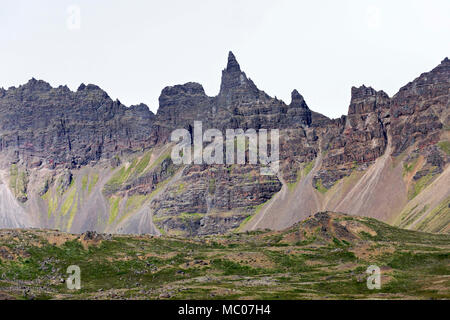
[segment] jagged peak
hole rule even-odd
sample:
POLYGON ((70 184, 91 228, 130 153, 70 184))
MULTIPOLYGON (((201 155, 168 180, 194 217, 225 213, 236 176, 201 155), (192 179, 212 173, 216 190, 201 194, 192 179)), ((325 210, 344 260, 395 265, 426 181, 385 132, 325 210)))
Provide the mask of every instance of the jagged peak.
POLYGON ((38 90, 47 91, 52 89, 51 85, 47 82, 43 80, 38 80, 33 77, 25 84, 20 86, 22 88, 28 88, 34 90, 38 90))
POLYGON ((129 109, 142 110, 148 110, 153 113, 148 106, 144 103, 138 103, 140 104, 130 105, 129 109))
POLYGON ((51 90, 58 94, 64 93, 65 94, 77 94, 81 96, 92 94, 97 97, 104 99, 110 99, 113 103, 122 107, 127 108, 133 110, 142 111, 147 110, 149 114, 155 115, 146 104, 142 103, 133 106, 127 107, 125 104, 124 106, 118 98, 114 102, 110 97, 107 92, 97 85, 91 84, 86 85, 82 82, 76 91, 72 91, 67 85, 60 85, 56 87, 51 86, 47 81, 41 80, 32 77, 29 81, 16 87, 12 86, 7 89, 0 87, 0 97, 5 96, 10 90, 13 95, 16 90, 28 90, 30 95, 34 92, 43 92, 51 90))
MULTIPOLYGON (((83 83, 81 83, 76 92, 77 94, 84 95, 92 94, 97 97, 101 97, 105 99, 111 99, 107 92, 98 86, 93 84, 90 84, 86 85, 83 83)), ((114 101, 117 104, 122 104, 118 100, 114 101)))
POLYGON ((370 87, 366 87, 363 83, 363 85, 359 87, 352 86, 351 91, 351 95, 352 99, 354 98, 358 98, 371 96, 375 96, 377 92, 376 90, 369 86, 370 87))
POLYGON ((294 89, 291 94, 291 96, 292 100, 297 99, 303 99, 303 96, 295 89, 294 89))
POLYGON ((435 74, 445 72, 443 73, 448 73, 450 66, 450 61, 448 57, 446 57, 441 61, 442 62, 429 72, 426 72, 422 74, 421 75, 419 78, 424 75, 430 74, 431 73, 435 74))
POLYGON ((161 96, 165 95, 166 96, 172 96, 180 94, 188 94, 193 95, 198 94, 205 95, 204 87, 200 84, 195 82, 190 82, 180 85, 168 86, 163 89, 161 93, 161 96))
POLYGON ((291 101, 290 106, 293 107, 300 107, 304 108, 309 109, 302 95, 295 89, 294 89, 291 94, 291 101))
POLYGON ((422 85, 427 84, 431 84, 436 81, 449 82, 450 76, 449 78, 450 72, 450 61, 448 57, 445 57, 440 64, 435 67, 430 71, 422 73, 422 74, 399 89, 399 91, 394 95, 393 99, 394 99, 402 95, 409 90, 418 84, 422 85))
POLYGON ((82 83, 81 83, 77 90, 77 91, 90 90, 94 90, 105 91, 98 86, 93 84, 84 85, 86 84, 82 83))
POLYGON ((235 57, 232 51, 229 51, 227 64, 226 71, 231 72, 239 72, 241 71, 240 66, 235 57))
POLYGON ((358 87, 352 86, 351 91, 351 101, 359 99, 364 99, 373 96, 373 97, 378 96, 382 96, 388 98, 390 97, 382 90, 377 91, 373 88, 369 86, 367 87, 363 84, 362 86, 358 87))
POLYGON ((241 69, 233 53, 230 51, 228 57, 227 68, 222 71, 222 77, 219 95, 219 99, 231 93, 241 97, 245 96, 247 100, 248 99, 257 99, 261 93, 251 79, 247 77, 245 73, 241 69))
POLYGON ((291 94, 291 100, 292 102, 297 101, 304 100, 303 96, 295 89, 294 89, 291 94))
POLYGON ((140 104, 132 105, 127 109, 133 112, 140 113, 142 114, 140 115, 144 115, 150 118, 153 118, 155 115, 146 104, 142 103, 138 103, 140 104))
POLYGON ((381 107, 383 108, 387 106, 390 98, 384 91, 380 90, 378 91, 371 87, 367 87, 363 85, 359 87, 351 87, 351 99, 348 111, 348 115, 357 114, 372 112, 381 107))

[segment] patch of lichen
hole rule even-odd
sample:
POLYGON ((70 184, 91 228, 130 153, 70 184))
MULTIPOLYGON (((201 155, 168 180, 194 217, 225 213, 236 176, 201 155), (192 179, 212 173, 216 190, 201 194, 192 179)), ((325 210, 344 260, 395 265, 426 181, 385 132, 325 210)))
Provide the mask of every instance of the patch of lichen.
MULTIPOLYGON (((126 184, 138 178, 148 172, 150 168, 155 167, 160 164, 166 158, 163 158, 160 163, 158 158, 156 162, 149 166, 150 161, 152 152, 148 151, 141 156, 133 159, 129 165, 124 165, 119 168, 113 175, 105 185, 103 190, 106 195, 111 195, 119 190, 126 184)), ((170 153, 168 156, 170 157, 170 153)), ((167 156, 167 154, 164 155, 167 156)))
POLYGON ((443 201, 427 214, 427 216, 417 225, 417 230, 421 231, 434 232, 434 233, 443 232, 445 228, 448 228, 450 221, 450 196, 443 200, 443 201))
POLYGON ((24 202, 27 200, 28 174, 26 170, 21 170, 16 164, 12 164, 10 168, 10 175, 9 184, 10 188, 15 196, 19 201, 24 202))
POLYGON ((122 198, 114 196, 109 199, 110 210, 110 214, 109 217, 108 224, 112 224, 116 219, 118 215, 119 211, 119 204, 122 198))
POLYGON ((450 141, 442 141, 438 143, 439 148, 448 155, 450 155, 450 141))
POLYGON ((319 191, 319 192, 323 194, 327 192, 328 190, 323 184, 321 179, 317 179, 315 183, 315 189, 319 191))
POLYGON ((90 194, 97 183, 99 178, 99 174, 98 173, 94 173, 91 177, 89 183, 88 190, 88 194, 90 194))
POLYGON ((69 191, 61 207, 61 212, 64 217, 67 214, 74 204, 77 193, 77 191, 75 187, 72 187, 69 191))
POLYGON ((410 200, 417 196, 420 192, 424 190, 432 181, 434 177, 434 176, 430 168, 430 172, 413 183, 408 192, 408 199, 410 200))

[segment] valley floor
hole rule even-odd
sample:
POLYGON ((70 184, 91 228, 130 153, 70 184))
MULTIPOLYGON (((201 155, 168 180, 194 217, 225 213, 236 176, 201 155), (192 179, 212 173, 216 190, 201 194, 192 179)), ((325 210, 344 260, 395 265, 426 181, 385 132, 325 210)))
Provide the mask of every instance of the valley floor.
POLYGON ((139 235, 107 235, 90 232, 78 235, 49 230, 30 229, 26 230, 0 230, 0 299, 450 299, 450 236, 424 233, 399 229, 373 219, 326 212, 317 214, 283 231, 254 231, 217 236, 187 238, 139 235), (81 290, 69 290, 66 285, 67 269, 71 265, 78 265, 81 271, 81 290), (366 282, 368 275, 366 271, 369 265, 378 265, 381 270, 381 289, 369 290, 366 282))

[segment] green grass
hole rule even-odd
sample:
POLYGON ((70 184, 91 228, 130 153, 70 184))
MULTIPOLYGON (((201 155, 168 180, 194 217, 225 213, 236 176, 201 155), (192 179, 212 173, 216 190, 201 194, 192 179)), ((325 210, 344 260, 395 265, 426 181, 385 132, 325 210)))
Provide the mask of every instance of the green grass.
POLYGON ((450 141, 442 141, 438 143, 439 148, 443 151, 448 155, 450 155, 450 141))
POLYGON ((128 167, 122 166, 111 178, 105 185, 104 190, 108 193, 113 193, 119 189, 127 180, 128 179, 135 168, 136 167, 137 159, 134 159, 128 167))
POLYGON ((148 197, 145 195, 138 194, 134 194, 134 195, 129 196, 126 202, 126 203, 125 207, 127 211, 133 211, 141 207, 142 205, 148 197))
POLYGON ((89 183, 88 190, 88 194, 90 194, 97 183, 99 178, 99 174, 98 173, 94 173, 91 178, 89 183))
POLYGON ((277 266, 276 271, 281 273, 286 272, 300 273, 301 272, 311 271, 313 268, 307 265, 306 264, 306 260, 305 256, 301 255, 291 255, 269 250, 264 252, 277 266))
POLYGON ((261 209, 272 199, 270 199, 266 201, 261 203, 258 205, 253 207, 254 213, 246 217, 234 231, 235 232, 240 232, 247 223, 261 211, 261 209))
POLYGON ((304 164, 302 169, 301 170, 297 172, 296 181, 292 183, 287 183, 289 191, 293 191, 297 185, 301 180, 301 179, 305 177, 310 173, 314 166, 314 160, 304 164))
POLYGON ((408 226, 421 216, 422 214, 428 210, 429 204, 424 205, 420 210, 416 210, 418 206, 418 204, 412 208, 404 213, 402 211, 401 217, 401 221, 399 224, 400 227, 404 228, 408 226))
POLYGON ((404 176, 408 173, 409 173, 413 170, 417 163, 418 159, 419 158, 417 158, 410 162, 407 162, 403 163, 403 176, 404 176))
POLYGON ((78 201, 75 200, 75 201, 70 211, 69 221, 68 219, 68 221, 66 230, 69 231, 71 230, 72 224, 74 219, 77 212, 78 206, 78 201))
POLYGON ((27 194, 28 176, 27 172, 25 171, 20 170, 16 164, 12 164, 10 168, 10 172, 9 185, 16 198, 27 198, 27 194))
POLYGON ((201 218, 205 215, 201 213, 194 213, 182 212, 179 217, 189 219, 195 219, 193 218, 197 219, 201 218))
POLYGON ((450 197, 447 197, 428 214, 425 219, 420 222, 417 227, 417 230, 421 231, 436 232, 434 233, 442 232, 450 223, 450 197))
MULTIPOLYGON (((123 166, 118 169, 110 179, 104 186, 104 190, 105 195, 109 196, 113 194, 125 186, 125 184, 130 182, 147 173, 161 165, 162 162, 167 159, 170 159, 170 150, 163 154, 156 160, 150 165, 149 165, 152 153, 152 151, 146 152, 141 158, 137 157, 133 159, 131 163, 127 166, 123 166)), ((172 170, 170 167, 168 171, 172 170)))
POLYGON ((409 192, 408 196, 409 200, 413 199, 415 197, 428 186, 433 179, 433 175, 431 172, 417 180, 413 185, 409 192))
POLYGON ((176 193, 179 194, 183 192, 185 188, 185 184, 184 183, 180 183, 178 186, 176 193))
POLYGON ((171 150, 168 150, 168 151, 159 156, 150 166, 147 170, 148 171, 153 169, 161 165, 164 160, 172 158, 171 157, 171 150))
MULTIPOLYGON (((396 251, 388 264, 392 268, 403 270, 409 270, 423 268, 428 269, 434 267, 437 265, 445 265, 450 262, 450 253, 433 252, 429 253, 415 253, 407 251, 396 251)), ((447 270, 450 270, 448 267, 447 265, 447 270)))
POLYGON ((241 222, 239 226, 234 232, 240 232, 247 223, 251 220, 254 215, 250 215, 248 216, 241 222))
POLYGON ((309 162, 308 162, 303 169, 302 174, 303 177, 307 176, 311 171, 314 166, 314 160, 309 162))
MULTIPOLYGON (((15 258, 11 260, 0 257, 0 291, 20 299, 26 298, 16 288, 19 281, 30 290, 29 297, 40 299, 56 298, 69 299, 158 299, 161 292, 170 292, 173 299, 407 299, 450 299, 448 274, 450 270, 449 236, 423 233, 395 228, 374 219, 346 217, 338 219, 364 224, 377 233, 373 236, 368 235, 361 241, 346 240, 330 234, 326 241, 318 235, 300 243, 291 242, 284 236, 303 234, 304 223, 277 233, 260 231, 245 233, 185 238, 163 236, 159 237, 114 235, 108 240, 104 239, 99 243, 80 241, 83 236, 76 235, 56 244, 50 244, 48 239, 55 239, 60 232, 49 230, 18 230, 14 236, 5 236, 7 231, 0 231, 0 248, 14 254, 15 258), (382 267, 382 275, 387 275, 387 281, 383 277, 381 290, 367 290, 365 269, 372 263, 382 267), (67 278, 66 270, 69 265, 78 265, 81 269, 81 291, 70 291, 58 280, 67 278), (387 249, 366 260, 354 254, 358 248, 375 253, 375 249, 387 249)), ((203 214, 195 213, 181 213, 179 217, 198 218, 203 214)), ((121 198, 112 199, 113 206, 119 206, 121 198)))
POLYGON ((64 217, 69 211, 74 203, 76 195, 77 195, 76 189, 75 187, 71 187, 73 188, 69 189, 69 192, 61 207, 61 212, 64 217))
POLYGON ((216 180, 212 178, 213 179, 209 179, 208 192, 210 194, 214 194, 216 189, 216 180))
POLYGON ((144 154, 144 155, 138 163, 137 163, 135 171, 135 175, 139 176, 140 174, 144 172, 148 165, 151 157, 152 152, 150 151, 144 154))
POLYGON ((84 175, 82 178, 82 190, 86 190, 88 183, 88 175, 84 175))
POLYGON ((315 187, 318 191, 324 194, 325 193, 329 190, 323 186, 322 181, 323 180, 319 179, 317 181, 316 179, 315 187))
POLYGON ((17 166, 16 164, 12 164, 10 168, 10 182, 9 184, 11 189, 15 192, 17 184, 18 170, 17 166))
POLYGON ((49 189, 46 194, 47 196, 48 194, 48 208, 47 213, 49 219, 56 211, 58 206, 58 199, 57 194, 52 195, 52 194, 49 189))
POLYGON ((117 197, 114 196, 109 199, 110 209, 110 213, 109 217, 108 224, 112 224, 114 222, 118 215, 119 211, 119 205, 121 198, 117 197))
POLYGON ((219 270, 224 274, 222 275, 255 275, 261 272, 260 270, 251 267, 246 265, 242 265, 238 263, 224 259, 216 259, 211 262, 213 267, 219 270))

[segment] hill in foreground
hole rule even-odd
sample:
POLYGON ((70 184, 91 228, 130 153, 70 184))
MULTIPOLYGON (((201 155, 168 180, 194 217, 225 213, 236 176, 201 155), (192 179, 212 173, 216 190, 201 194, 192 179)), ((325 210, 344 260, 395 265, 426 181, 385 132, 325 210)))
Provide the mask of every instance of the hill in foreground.
POLYGON ((450 235, 432 234, 396 228, 374 219, 327 212, 321 212, 282 231, 255 231, 215 236, 194 237, 189 239, 172 236, 130 235, 108 235, 91 232, 75 235, 52 230, 0 230, 0 298, 6 299, 219 299, 409 299, 450 298, 450 235), (69 265, 78 265, 81 270, 81 291, 68 290, 64 281, 68 276, 66 270, 69 265), (366 283, 368 265, 378 265, 381 270, 381 290, 368 290, 366 283))

